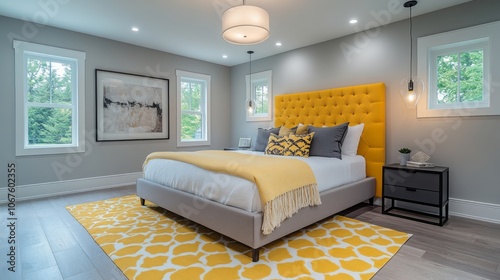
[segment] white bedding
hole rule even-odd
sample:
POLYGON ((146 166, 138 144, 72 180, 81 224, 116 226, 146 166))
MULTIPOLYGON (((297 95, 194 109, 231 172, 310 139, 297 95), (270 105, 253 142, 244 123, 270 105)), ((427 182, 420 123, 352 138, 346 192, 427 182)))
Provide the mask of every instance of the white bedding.
MULTIPOLYGON (((153 159, 148 163, 144 169, 144 178, 150 181, 194 194, 231 206, 236 207, 252 212, 261 212, 261 204, 259 194, 255 184, 245 179, 225 174, 205 170, 193 165, 172 160, 162 159, 153 159)), ((299 159, 308 163, 316 177, 319 192, 336 187, 340 186, 344 184, 357 181, 366 177, 366 167, 365 159, 361 156, 351 156, 343 155, 341 160, 335 158, 315 157, 304 158, 300 157, 293 157, 293 159, 299 159)), ((263 152, 245 151, 237 151, 243 153, 256 154, 263 155, 263 152)))

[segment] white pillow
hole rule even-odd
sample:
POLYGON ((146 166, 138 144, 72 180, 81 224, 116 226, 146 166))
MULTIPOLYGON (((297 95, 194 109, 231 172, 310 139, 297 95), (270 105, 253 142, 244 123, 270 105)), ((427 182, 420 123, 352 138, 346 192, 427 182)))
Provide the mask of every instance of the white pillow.
POLYGON ((355 156, 357 153, 357 151, 360 139, 362 133, 364 128, 364 124, 362 122, 362 124, 351 126, 348 127, 347 134, 342 145, 342 149, 341 150, 343 155, 355 156))

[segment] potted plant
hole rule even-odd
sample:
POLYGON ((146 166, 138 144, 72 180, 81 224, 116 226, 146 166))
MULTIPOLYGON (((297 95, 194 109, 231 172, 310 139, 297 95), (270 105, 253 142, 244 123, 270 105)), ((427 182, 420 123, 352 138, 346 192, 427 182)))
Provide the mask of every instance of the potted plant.
POLYGON ((410 160, 410 156, 411 150, 408 148, 402 148, 398 150, 400 154, 400 165, 405 166, 406 166, 407 161, 410 160))

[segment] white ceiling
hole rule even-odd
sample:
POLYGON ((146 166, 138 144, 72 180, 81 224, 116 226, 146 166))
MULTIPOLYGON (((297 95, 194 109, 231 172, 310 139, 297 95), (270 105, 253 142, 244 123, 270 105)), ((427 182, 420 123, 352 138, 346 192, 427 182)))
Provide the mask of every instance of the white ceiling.
MULTIPOLYGON (((223 65, 232 66, 248 61, 247 50, 255 50, 252 59, 258 59, 354 33, 364 29, 409 18, 409 9, 401 7, 406 0, 247 0, 245 4, 258 6, 267 10, 270 16, 270 39, 257 45, 243 46, 229 44, 221 37, 221 13, 229 7, 241 5, 243 0, 63 0, 41 1, 37 0, 0 0, 0 15, 26 20, 115 40, 223 65), (348 21, 354 17, 360 21, 353 26, 348 21), (131 31, 132 26, 136 26, 141 30, 137 32, 131 31), (277 41, 283 42, 281 47, 274 46, 277 41), (221 57, 227 55, 226 59, 221 57)), ((411 11, 415 16, 471 1, 467 0, 421 0, 411 11)))

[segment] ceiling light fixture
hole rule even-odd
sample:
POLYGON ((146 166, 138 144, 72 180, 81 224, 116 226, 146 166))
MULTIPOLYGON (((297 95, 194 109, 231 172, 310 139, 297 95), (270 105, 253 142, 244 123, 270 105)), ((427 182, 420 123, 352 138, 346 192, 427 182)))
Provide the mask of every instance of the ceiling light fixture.
POLYGON ((278 46, 282 46, 282 43, 280 42, 276 42, 275 45, 278 46))
POLYGON ((249 69, 250 67, 249 74, 249 96, 247 100, 246 98, 245 105, 247 110, 250 115, 253 113, 254 106, 254 102, 252 98, 252 74, 251 61, 252 61, 251 57, 254 52, 255 51, 247 51, 247 52, 249 55, 249 69))
POLYGON ((409 17, 410 25, 410 31, 409 29, 410 37, 410 74, 409 78, 403 79, 400 83, 400 93, 408 109, 409 108, 415 108, 421 95, 422 95, 424 88, 423 81, 416 77, 414 79, 412 76, 412 59, 413 55, 412 30, 412 8, 419 2, 415 1, 407 1, 403 6, 410 9, 410 19, 409 17))
POLYGON ((135 32, 138 32, 139 30, 139 28, 137 27, 132 27, 131 30, 135 32))
POLYGON ((267 11, 259 7, 246 5, 244 0, 243 1, 243 5, 229 8, 222 15, 222 35, 225 40, 230 43, 240 45, 253 45, 265 41, 269 36, 269 15, 267 11))
POLYGON ((354 24, 358 22, 358 20, 356 19, 352 19, 348 22, 351 24, 354 24))

